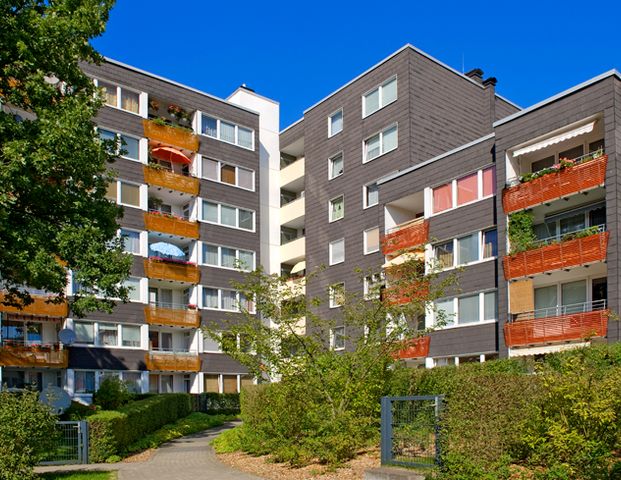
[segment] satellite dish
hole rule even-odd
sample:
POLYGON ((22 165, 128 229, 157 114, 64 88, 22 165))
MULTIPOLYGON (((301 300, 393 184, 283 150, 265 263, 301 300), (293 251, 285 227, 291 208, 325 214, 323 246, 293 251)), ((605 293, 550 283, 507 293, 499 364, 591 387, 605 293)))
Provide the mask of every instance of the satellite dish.
POLYGON ((61 330, 58 334, 58 338, 60 342, 64 345, 71 345, 75 342, 76 338, 76 335, 74 331, 66 328, 61 330))
POLYGON ((59 415, 63 413, 71 404, 71 398, 66 391, 59 387, 53 386, 48 386, 40 393, 39 398, 40 402, 50 407, 53 413, 59 415))

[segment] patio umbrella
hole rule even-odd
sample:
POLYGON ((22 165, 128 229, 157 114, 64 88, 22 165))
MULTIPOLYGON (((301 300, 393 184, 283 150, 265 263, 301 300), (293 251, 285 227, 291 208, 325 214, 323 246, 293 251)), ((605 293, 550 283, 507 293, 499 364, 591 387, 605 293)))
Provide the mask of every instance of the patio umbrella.
POLYGON ((164 255, 178 257, 182 257, 186 254, 178 247, 172 244, 165 242, 157 242, 150 245, 149 248, 153 251, 164 255))
POLYGON ((177 149, 170 147, 165 146, 163 147, 157 147, 152 149, 151 154, 155 159, 177 163, 190 164, 192 163, 191 159, 187 157, 184 153, 177 149))

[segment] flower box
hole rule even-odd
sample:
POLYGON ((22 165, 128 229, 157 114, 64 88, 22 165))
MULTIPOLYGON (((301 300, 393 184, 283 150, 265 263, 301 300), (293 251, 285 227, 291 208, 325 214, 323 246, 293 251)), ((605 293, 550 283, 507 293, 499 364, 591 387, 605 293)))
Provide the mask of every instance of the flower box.
POLYGON ((188 129, 169 125, 162 125, 154 121, 145 119, 143 121, 144 135, 150 139, 167 145, 183 148, 194 152, 198 151, 199 143, 198 136, 188 129))

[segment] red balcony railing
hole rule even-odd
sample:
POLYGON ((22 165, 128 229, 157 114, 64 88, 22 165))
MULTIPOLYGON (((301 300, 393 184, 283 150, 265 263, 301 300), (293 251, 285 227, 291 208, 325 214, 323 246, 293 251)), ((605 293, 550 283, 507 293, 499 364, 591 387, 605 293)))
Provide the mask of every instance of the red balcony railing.
POLYGON ((558 342, 583 341, 593 337, 604 337, 607 333, 609 310, 605 308, 607 304, 603 301, 589 302, 564 306, 553 307, 516 315, 514 320, 504 326, 505 343, 509 347, 515 347, 544 344, 558 342))
POLYGON ((387 255, 412 248, 427 243, 429 236, 429 222, 421 218, 398 226, 392 229, 383 237, 381 242, 383 255, 387 255))
POLYGON ((430 336, 424 336, 416 338, 404 342, 404 348, 397 352, 396 356, 401 359, 409 359, 424 358, 429 355, 430 343, 430 336))
MULTIPOLYGON (((579 163, 555 172, 549 173, 533 180, 513 186, 505 188, 502 195, 504 212, 508 214, 516 211, 521 210, 597 187, 605 183, 608 155, 602 155, 586 161, 584 157, 573 161, 579 163)), ((592 158, 594 154, 588 154, 592 158)))
POLYGON ((387 285, 381 292, 381 299, 389 305, 405 305, 416 299, 419 300, 423 300, 429 296, 430 283, 426 280, 413 281, 406 284, 407 283, 401 280, 399 284, 387 285))
POLYGON ((59 344, 24 344, 23 342, 3 341, 0 347, 0 366, 27 367, 67 368, 68 362, 68 357, 67 350, 63 350, 59 344))
POLYGON ((511 255, 505 256, 503 260, 504 275, 506 280, 588 264, 606 260, 609 232, 601 232, 584 237, 567 240, 511 255))

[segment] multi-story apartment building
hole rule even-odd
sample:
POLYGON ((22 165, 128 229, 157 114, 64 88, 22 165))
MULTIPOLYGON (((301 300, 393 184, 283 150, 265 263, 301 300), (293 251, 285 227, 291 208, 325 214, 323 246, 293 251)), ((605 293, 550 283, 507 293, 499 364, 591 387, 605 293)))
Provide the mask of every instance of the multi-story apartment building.
MULTIPOLYGON (((325 266, 308 287, 308 295, 325 297, 320 314, 338 316, 339 288, 362 293, 381 278, 381 272, 413 254, 448 271, 458 271, 459 285, 435 305, 449 314, 449 323, 418 341, 402 355, 409 364, 432 366, 510 356, 534 356, 599 340, 619 341, 619 322, 609 320, 608 312, 619 312, 619 264, 616 161, 621 145, 621 75, 614 70, 524 110, 495 93, 495 78, 484 79, 480 69, 462 74, 408 44, 305 111, 301 119, 278 133, 278 104, 242 87, 225 101, 114 61, 83 68, 107 93, 107 103, 95 120, 102 137, 123 139, 125 151, 114 166, 118 179, 110 188, 109 197, 126 208, 119 232, 134 260, 130 285, 135 286, 131 302, 117 306, 113 314, 94 313, 85 319, 74 318, 66 305, 45 304, 40 298, 23 312, 1 306, 3 346, 0 350, 2 381, 13 387, 29 383, 60 385, 85 402, 105 375, 118 375, 142 391, 238 391, 249 378, 245 369, 219 351, 219 346, 200 331, 201 324, 223 325, 243 299, 230 285, 244 276, 235 267, 240 262, 249 269, 262 265, 267 272, 289 274, 296 283, 307 272, 325 266), (58 346, 57 332, 62 328, 73 329, 77 339, 71 347, 58 346), (361 280, 355 269, 371 272, 361 280)), ((335 348, 347 348, 343 327, 337 327, 331 336, 335 348)), ((418 323, 434 326, 432 311, 418 323)), ((69 281, 68 294, 80 287, 69 281)))

